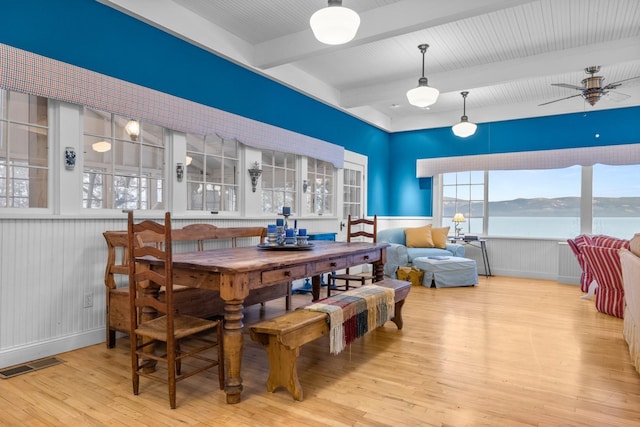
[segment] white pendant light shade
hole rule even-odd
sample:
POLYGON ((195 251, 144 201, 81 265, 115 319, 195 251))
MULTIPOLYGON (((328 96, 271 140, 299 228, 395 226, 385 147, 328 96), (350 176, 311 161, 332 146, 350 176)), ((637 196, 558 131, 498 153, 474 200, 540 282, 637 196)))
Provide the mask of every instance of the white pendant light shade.
POLYGON ((107 152, 112 149, 111 148, 111 143, 110 143, 106 141, 100 141, 92 144, 92 149, 97 152, 102 153, 107 152))
POLYGON ((459 137, 464 137, 462 138, 468 137, 472 135, 476 132, 477 125, 467 120, 465 115, 464 120, 463 120, 452 127, 452 130, 455 135, 459 137))
POLYGON ((310 25, 314 35, 320 42, 331 45, 337 45, 346 43, 352 40, 355 36, 360 24, 360 17, 356 12, 348 8, 342 7, 342 1, 335 1, 329 0, 329 6, 315 12, 310 19, 310 25))
POLYGON ((428 44, 422 44, 417 46, 422 54, 422 75, 419 79, 418 86, 407 91, 407 98, 410 104, 422 108, 428 107, 437 101, 439 94, 438 90, 428 85, 428 79, 425 77, 424 66, 425 53, 429 46, 428 44))
POLYGON ((409 103, 415 106, 419 107, 424 108, 433 104, 437 101, 440 92, 436 89, 426 85, 424 86, 419 86, 415 88, 411 89, 407 92, 407 96, 409 103))
POLYGON ((468 137, 472 135, 476 132, 477 125, 473 123, 468 121, 468 118, 466 114, 466 98, 469 92, 464 90, 461 94, 463 98, 463 115, 460 122, 453 126, 452 125, 452 130, 455 135, 463 138, 468 137))

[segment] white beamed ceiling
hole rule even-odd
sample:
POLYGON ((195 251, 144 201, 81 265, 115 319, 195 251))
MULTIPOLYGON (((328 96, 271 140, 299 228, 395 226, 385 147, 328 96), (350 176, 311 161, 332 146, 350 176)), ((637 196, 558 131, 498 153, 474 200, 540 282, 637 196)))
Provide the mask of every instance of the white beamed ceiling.
POLYGON ((98 0, 103 3, 240 64, 391 132, 449 126, 458 122, 462 113, 461 91, 468 90, 467 113, 470 120, 477 123, 633 106, 640 106, 640 79, 631 80, 592 107, 577 97, 542 106, 538 104, 577 94, 573 89, 551 86, 554 82, 580 86, 587 66, 600 65, 605 84, 640 76, 640 0, 343 0, 343 5, 360 13, 361 25, 354 41, 341 46, 326 46, 315 40, 308 24, 312 12, 327 6, 327 0, 98 0), (425 110, 408 105, 406 91, 416 86, 421 73, 421 55, 417 47, 422 42, 430 45, 425 57, 425 73, 430 85, 440 90, 441 95, 436 104, 425 110))

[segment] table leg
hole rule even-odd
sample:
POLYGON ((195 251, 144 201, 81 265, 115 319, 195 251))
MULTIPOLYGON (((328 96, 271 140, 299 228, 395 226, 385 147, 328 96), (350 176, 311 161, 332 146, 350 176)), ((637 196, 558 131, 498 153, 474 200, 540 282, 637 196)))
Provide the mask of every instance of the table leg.
POLYGON ((225 302, 224 327, 224 352, 226 376, 225 389, 227 404, 239 403, 241 399, 242 385, 242 378, 240 377, 243 343, 243 300, 230 300, 225 302))
POLYGON ((486 248, 486 244, 485 240, 480 242, 481 246, 481 250, 483 258, 483 262, 485 270, 485 276, 487 277, 492 275, 490 267, 489 260, 486 248))
POLYGON ((321 276, 317 275, 312 277, 312 301, 316 301, 320 299, 321 280, 321 276))
POLYGON ((375 281, 379 281, 384 280, 384 263, 380 262, 373 264, 374 273, 375 277, 375 281))

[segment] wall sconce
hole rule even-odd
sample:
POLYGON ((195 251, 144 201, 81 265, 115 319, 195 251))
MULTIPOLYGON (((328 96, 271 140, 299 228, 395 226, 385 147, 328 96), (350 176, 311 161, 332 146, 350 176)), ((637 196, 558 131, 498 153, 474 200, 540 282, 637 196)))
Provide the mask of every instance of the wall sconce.
POLYGON ((68 170, 73 170, 75 166, 76 162, 76 153, 75 148, 71 147, 65 147, 65 151, 64 158, 65 168, 68 170))
POLYGON ((130 119, 132 120, 129 120, 125 127, 125 130, 130 137, 132 141, 137 141, 138 138, 140 133, 140 126, 138 121, 136 120, 130 119))
POLYGON ((184 175, 184 164, 182 163, 177 163, 176 166, 176 174, 177 180, 178 182, 182 182, 184 175))
POLYGON ((262 171, 258 162, 256 161, 250 169, 248 169, 249 174, 251 179, 252 191, 253 192, 257 191, 256 190, 257 183, 258 179, 261 175, 262 171))
POLYGON ((308 189, 308 180, 303 180, 303 184, 302 187, 303 193, 306 193, 308 189))

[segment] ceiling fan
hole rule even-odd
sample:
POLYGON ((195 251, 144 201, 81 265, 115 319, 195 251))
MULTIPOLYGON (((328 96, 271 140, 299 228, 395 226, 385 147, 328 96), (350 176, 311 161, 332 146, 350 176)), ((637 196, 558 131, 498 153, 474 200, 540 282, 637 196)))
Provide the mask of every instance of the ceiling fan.
MULTIPOLYGON (((540 104, 538 105, 541 106, 571 98, 582 96, 589 104, 593 106, 605 95, 609 94, 610 90, 618 88, 624 82, 640 78, 640 76, 638 76, 608 84, 603 87, 602 85, 605 79, 605 77, 594 75, 600 71, 601 66, 591 66, 584 69, 585 73, 590 76, 582 80, 582 86, 578 86, 569 84, 562 83, 552 84, 552 86, 557 86, 577 90, 581 93, 540 104)), ((628 95, 616 92, 615 92, 620 100, 630 97, 628 95)))

